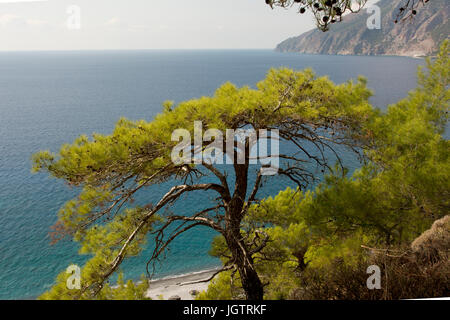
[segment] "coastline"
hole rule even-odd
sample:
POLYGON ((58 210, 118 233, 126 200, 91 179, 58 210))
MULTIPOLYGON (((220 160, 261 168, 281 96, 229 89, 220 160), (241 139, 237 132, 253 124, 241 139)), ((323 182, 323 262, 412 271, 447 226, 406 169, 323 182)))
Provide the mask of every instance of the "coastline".
POLYGON ((150 286, 147 291, 146 296, 154 300, 167 300, 176 296, 177 296, 182 300, 194 300, 196 295, 191 295, 192 291, 197 291, 198 293, 207 289, 210 282, 190 283, 208 279, 221 268, 216 268, 214 269, 204 270, 190 273, 166 277, 150 281, 150 286))
POLYGON ((285 54, 286 53, 294 54, 313 55, 337 56, 345 56, 368 57, 397 57, 417 59, 421 59, 432 58, 436 57, 436 54, 434 53, 430 55, 416 54, 400 54, 402 53, 394 54, 366 54, 344 53, 331 53, 307 52, 302 51, 280 50, 276 48, 272 51, 279 53, 285 54))

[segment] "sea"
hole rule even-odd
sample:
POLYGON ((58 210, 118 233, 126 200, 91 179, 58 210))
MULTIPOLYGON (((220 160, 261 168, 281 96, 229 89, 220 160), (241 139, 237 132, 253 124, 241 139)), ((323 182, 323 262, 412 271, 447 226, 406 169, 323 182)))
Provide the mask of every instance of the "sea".
MULTIPOLYGON (((73 189, 44 173, 32 174, 30 156, 40 150, 57 151, 62 144, 71 142, 79 135, 97 133, 107 134, 112 132, 116 122, 122 117, 135 120, 144 119, 149 121, 162 110, 162 101, 171 100, 177 102, 213 94, 216 88, 228 81, 240 86, 254 86, 263 79, 270 68, 286 67, 298 70, 312 68, 319 76, 326 75, 337 84, 361 76, 368 78, 368 86, 375 91, 371 101, 374 106, 382 109, 404 97, 417 83, 416 73, 418 66, 424 65, 424 60, 404 57, 308 55, 291 53, 280 53, 269 50, 143 50, 137 51, 4 52, 0 53, 0 299, 34 299, 53 285, 56 276, 70 264, 82 264, 90 257, 78 255, 79 244, 68 240, 52 245, 48 234, 57 217, 58 209, 67 201, 76 196, 79 190, 73 189)), ((206 228, 199 228, 185 234, 171 245, 166 257, 157 267, 155 277, 167 277, 218 267, 220 261, 208 255, 211 239, 217 234, 206 228)), ((142 254, 127 261, 122 268, 126 278, 137 279, 144 272, 150 251, 146 249, 142 254)), ((200 193, 183 200, 183 211, 193 211, 204 202, 204 195, 200 193)), ((263 190, 265 195, 275 195, 290 184, 282 179, 263 190)), ((149 190, 139 201, 153 200, 166 191, 166 184, 149 190)))

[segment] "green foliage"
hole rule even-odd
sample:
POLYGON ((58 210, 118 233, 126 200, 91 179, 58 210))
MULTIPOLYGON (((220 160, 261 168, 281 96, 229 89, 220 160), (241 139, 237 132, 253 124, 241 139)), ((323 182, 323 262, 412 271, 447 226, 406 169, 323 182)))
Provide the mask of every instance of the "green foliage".
POLYGON ((392 198, 403 199, 402 207, 397 205, 397 209, 418 210, 420 214, 433 220, 448 212, 450 183, 449 175, 450 169, 449 153, 450 149, 449 141, 442 136, 447 125, 449 117, 448 113, 449 109, 450 93, 448 89, 450 77, 449 42, 445 41, 442 46, 440 54, 433 63, 427 60, 427 72, 419 71, 419 87, 410 93, 408 97, 394 105, 390 106, 385 116, 379 118, 373 125, 375 145, 368 153, 369 158, 379 167, 378 176, 379 187, 390 192, 392 198))
MULTIPOLYGON (((150 122, 121 119, 111 135, 94 134, 92 139, 82 135, 72 145, 64 145, 57 155, 44 150, 33 157, 34 171, 44 170, 73 186, 82 187, 81 195, 67 203, 60 211, 55 229, 57 237, 70 236, 80 243, 80 253, 93 256, 82 269, 82 290, 68 290, 66 284, 69 275, 61 272, 53 289, 42 295, 41 299, 114 299, 143 298, 148 282, 144 280, 138 286, 119 277, 118 287, 110 287, 106 280, 116 272, 122 260, 140 253, 148 235, 155 230, 157 255, 171 242, 159 237, 175 216, 158 215, 158 210, 178 199, 185 189, 172 198, 161 198, 162 205, 130 206, 135 195, 140 189, 171 180, 181 179, 185 182, 191 172, 172 163, 171 151, 178 142, 170 141, 174 129, 185 128, 192 132, 194 121, 202 121, 204 128, 234 129, 249 125, 256 129, 278 128, 287 122, 329 130, 342 141, 351 141, 362 147, 367 160, 365 165, 349 177, 346 171, 334 170, 314 190, 304 191, 288 189, 251 206, 241 224, 241 235, 253 256, 254 266, 263 282, 267 282, 265 298, 282 299, 291 297, 301 285, 298 275, 308 273, 321 275, 322 270, 336 263, 350 269, 365 261, 366 257, 360 245, 383 246, 397 245, 410 241, 430 226, 433 220, 449 213, 449 142, 442 136, 448 123, 449 81, 448 42, 444 42, 437 60, 428 63, 428 72, 419 72, 419 87, 406 98, 388 108, 387 112, 374 111, 368 103, 370 94, 364 79, 335 86, 327 77, 316 78, 312 71, 295 72, 288 69, 270 70, 266 78, 253 89, 247 87, 239 88, 229 83, 222 85, 213 96, 183 102, 174 108, 173 102, 165 102, 163 112, 150 122), (261 250, 251 251, 260 246, 261 250)), ((228 271, 214 280, 206 293, 200 294, 199 299, 239 299, 243 297, 238 272, 228 271)), ((210 254, 221 258, 224 264, 234 260, 223 235, 215 238, 210 254)), ((216 224, 220 230, 222 220, 213 221, 201 215, 207 226, 216 224)))
MULTIPOLYGON (((365 268, 372 263, 383 265, 382 257, 373 258, 362 246, 403 248, 428 228, 434 220, 449 213, 450 163, 449 159, 450 145, 443 135, 448 125, 450 60, 448 55, 449 43, 444 41, 439 56, 432 62, 427 59, 427 72, 419 70, 419 86, 404 99, 389 107, 386 112, 375 112, 366 123, 371 143, 370 148, 364 149, 368 162, 351 176, 337 168, 314 190, 305 192, 289 189, 282 191, 274 198, 270 197, 251 207, 245 221, 245 227, 256 230, 262 230, 269 235, 270 241, 262 251, 255 255, 255 263, 262 280, 268 284, 265 288, 265 298, 272 299, 298 298, 303 299, 357 299, 362 296, 370 299, 433 296, 432 287, 436 287, 438 293, 446 288, 439 284, 445 273, 438 264, 431 267, 418 264, 413 255, 406 260, 390 259, 386 268, 392 268, 391 285, 399 285, 396 289, 385 290, 382 295, 370 293, 365 286, 366 275, 365 268), (421 280, 408 276, 410 272, 417 273, 421 280)), ((217 239, 213 244, 212 252, 217 256, 224 255, 223 239, 217 239)), ((209 292, 209 297, 214 299, 216 290, 209 292)))
POLYGON ((175 173, 165 168, 170 162, 170 156, 172 149, 178 142, 171 141, 172 132, 176 129, 183 128, 190 130, 193 136, 193 121, 202 121, 204 127, 222 130, 238 128, 252 119, 251 124, 256 128, 269 128, 276 127, 282 119, 289 117, 316 120, 319 124, 332 118, 344 117, 356 126, 360 120, 365 120, 372 107, 366 102, 372 93, 366 88, 364 79, 339 85, 333 84, 327 77, 316 78, 311 70, 297 72, 287 69, 271 69, 265 79, 259 83, 256 90, 248 87, 238 88, 230 83, 223 84, 215 93, 213 97, 205 97, 180 103, 177 107, 172 109, 172 102, 164 103, 165 112, 161 113, 150 123, 143 120, 134 122, 122 118, 111 135, 94 134, 92 141, 86 136, 79 137, 72 145, 63 145, 58 155, 45 151, 33 155, 34 171, 46 170, 55 177, 64 179, 72 185, 86 185, 107 189, 114 186, 108 184, 127 174, 133 174, 142 181, 164 169, 158 176, 162 181, 175 173), (272 109, 278 105, 287 87, 292 90, 293 94, 289 94, 275 114, 272 109))
POLYGON ((335 259, 330 263, 309 268, 297 276, 298 287, 290 292, 290 299, 309 299, 378 300, 382 299, 389 300, 442 297, 448 295, 449 287, 448 277, 450 270, 449 250, 450 246, 450 214, 442 218, 435 221, 430 229, 426 231, 410 245, 400 245, 390 249, 371 249, 369 254, 357 256, 352 264, 343 263, 343 259, 335 259), (376 290, 368 290, 366 283, 368 275, 366 271, 368 266, 379 266, 381 273, 381 287, 376 290))
MULTIPOLYGON (((297 72, 287 69, 271 69, 264 80, 257 84, 257 89, 237 88, 229 82, 218 88, 213 97, 205 97, 180 103, 175 109, 170 102, 165 103, 165 112, 158 114, 153 121, 147 122, 143 120, 134 122, 122 118, 111 135, 94 134, 92 140, 85 136, 78 137, 72 145, 63 145, 58 155, 45 151, 33 155, 34 171, 47 171, 55 177, 63 179, 69 184, 77 186, 81 185, 107 193, 130 175, 142 184, 159 183, 174 176, 179 172, 174 170, 170 157, 172 149, 178 142, 171 141, 172 132, 179 128, 188 129, 193 137, 193 121, 202 121, 205 128, 234 129, 250 124, 256 129, 263 128, 267 129, 274 128, 287 119, 300 119, 306 122, 314 122, 316 126, 327 126, 333 118, 348 122, 346 127, 342 129, 343 134, 353 135, 368 118, 372 110, 367 101, 371 93, 366 87, 366 81, 362 78, 355 82, 351 81, 340 85, 334 85, 327 77, 316 78, 312 71, 297 72), (275 113, 274 106, 278 106, 275 113)), ((106 199, 91 205, 102 205, 106 199)))
MULTIPOLYGON (((130 279, 125 286, 122 275, 119 275, 117 287, 113 288, 106 282, 104 275, 110 273, 110 264, 118 255, 123 244, 129 237, 129 230, 133 230, 136 225, 140 223, 142 215, 142 208, 137 208, 133 209, 126 209, 122 214, 118 214, 111 222, 79 231, 74 238, 81 242, 80 254, 88 254, 93 256, 87 262, 81 270, 81 290, 68 289, 67 284, 67 280, 70 275, 65 272, 60 273, 57 278, 56 283, 51 289, 39 298, 44 299, 129 299, 142 297, 143 298, 148 287, 148 283, 147 278, 143 277, 140 284, 135 285, 130 279)), ((124 256, 125 258, 137 255, 140 253, 146 240, 146 234, 151 230, 152 222, 145 226, 147 227, 142 228, 128 247, 124 256)), ((155 223, 158 219, 156 216, 151 218, 155 223)))
MULTIPOLYGON (((80 290, 67 288, 67 281, 70 275, 69 273, 63 272, 58 275, 55 285, 52 288, 52 289, 46 292, 39 297, 40 300, 89 300, 93 299, 100 300, 151 300, 145 296, 149 286, 148 279, 144 276, 142 276, 140 282, 136 283, 129 279, 125 284, 122 273, 119 273, 118 279, 116 285, 112 286, 106 282, 100 292, 94 296, 88 294, 80 290)), ((87 265, 82 269, 81 276, 81 286, 86 283, 84 279, 87 274, 93 271, 87 265)), ((88 277, 92 277, 92 275, 88 275, 88 277)))
POLYGON ((207 291, 202 291, 197 295, 196 300, 232 300, 234 297, 232 293, 232 288, 233 284, 232 281, 231 272, 227 271, 220 274, 213 279, 209 285, 207 291))
MULTIPOLYGON (((176 106, 170 101, 164 103, 163 112, 157 115, 153 121, 131 121, 121 118, 111 135, 93 134, 92 139, 82 135, 71 144, 63 145, 57 154, 45 151, 33 155, 33 171, 46 171, 56 178, 62 179, 71 186, 80 187, 81 191, 78 197, 66 203, 59 212, 54 234, 54 241, 68 236, 81 243, 80 253, 93 256, 83 268, 83 284, 81 292, 68 292, 64 287, 65 275, 59 275, 57 284, 47 293, 52 297, 90 299, 100 295, 109 296, 105 293, 105 281, 115 273, 123 260, 140 253, 148 235, 156 227, 156 255, 161 254, 171 240, 164 239, 163 232, 172 221, 198 222, 168 215, 158 215, 159 210, 171 204, 187 190, 209 190, 205 186, 186 188, 186 180, 193 175, 194 165, 180 167, 172 162, 171 154, 178 141, 172 141, 172 133, 179 128, 188 129, 193 137, 194 121, 202 121, 204 129, 215 128, 223 131, 250 125, 255 129, 271 129, 290 122, 301 123, 324 129, 338 129, 339 137, 343 141, 361 139, 366 134, 362 128, 365 122, 369 120, 372 110, 367 101, 371 94, 363 78, 336 86, 326 77, 317 78, 311 70, 298 72, 287 69, 271 69, 264 80, 258 83, 256 90, 248 87, 238 88, 229 82, 223 85, 211 96, 182 102, 176 106), (174 189, 155 206, 150 203, 143 207, 132 207, 133 199, 141 189, 165 182, 180 180, 183 184, 174 189)), ((210 222, 203 225, 210 226, 215 222, 210 222)))

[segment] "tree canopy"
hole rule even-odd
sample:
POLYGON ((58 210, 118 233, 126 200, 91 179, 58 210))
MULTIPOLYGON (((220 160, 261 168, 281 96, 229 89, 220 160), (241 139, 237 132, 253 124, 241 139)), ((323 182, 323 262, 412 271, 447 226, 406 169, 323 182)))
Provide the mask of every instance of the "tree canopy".
MULTIPOLYGON (((132 121, 121 119, 111 135, 94 134, 91 139, 82 135, 74 143, 65 145, 55 154, 48 151, 40 152, 33 157, 35 171, 44 171, 82 190, 77 198, 70 201, 60 210, 54 236, 56 240, 68 235, 81 243, 80 253, 93 255, 82 271, 82 288, 64 293, 74 298, 93 298, 103 294, 105 281, 118 270, 124 259, 140 253, 146 240, 151 239, 154 249, 148 255, 147 271, 163 254, 172 241, 184 232, 198 226, 210 227, 223 236, 231 255, 224 265, 223 270, 234 270, 239 273, 246 297, 250 299, 263 299, 263 287, 253 266, 253 256, 267 244, 267 234, 257 238, 253 229, 242 232, 242 222, 246 216, 250 205, 258 202, 258 192, 264 180, 286 177, 303 189, 319 177, 317 173, 331 168, 329 153, 334 155, 333 162, 340 160, 338 146, 347 146, 354 151, 366 144, 369 136, 363 125, 370 119, 373 110, 367 101, 371 94, 363 80, 336 85, 325 77, 317 77, 309 70, 298 72, 287 69, 272 69, 255 89, 248 87, 238 88, 230 83, 222 85, 212 97, 204 97, 180 103, 176 107, 170 102, 164 103, 164 110, 151 121, 132 121), (204 128, 215 128, 223 132, 230 129, 279 130, 279 141, 293 145, 295 152, 276 154, 282 161, 277 169, 279 175, 267 176, 262 175, 264 166, 251 166, 250 152, 254 143, 248 138, 240 145, 233 136, 231 145, 215 143, 215 148, 233 159, 233 164, 222 169, 213 165, 205 158, 196 163, 175 163, 172 159, 173 150, 179 142, 172 139, 173 132, 181 128, 187 130, 195 138, 188 141, 188 153, 198 155, 211 147, 217 139, 202 146, 196 143, 194 125, 200 120, 204 128), (195 212, 171 212, 170 208, 175 202, 188 201, 192 192, 212 192, 217 197, 210 206, 206 201, 204 207, 195 212), (133 200, 140 191, 150 188, 167 188, 166 193, 157 202, 133 207, 133 200)), ((264 137, 257 136, 258 141, 264 137)))
POLYGON ((341 259, 346 266, 356 266, 365 255, 361 246, 390 246, 409 242, 430 226, 433 221, 449 212, 449 141, 443 137, 448 121, 450 65, 446 40, 437 59, 428 63, 426 72, 419 71, 419 87, 385 112, 373 108, 368 101, 371 94, 363 78, 337 85, 325 77, 316 77, 311 70, 272 69, 256 88, 240 87, 225 83, 213 95, 179 103, 165 102, 162 112, 151 121, 120 119, 111 135, 80 136, 74 143, 62 146, 58 153, 43 151, 33 156, 34 170, 46 172, 81 190, 79 196, 65 204, 59 212, 54 235, 55 241, 67 236, 80 242, 80 253, 93 256, 82 269, 81 290, 71 290, 66 287, 67 274, 61 273, 54 287, 41 297, 52 299, 108 299, 129 297, 142 298, 148 283, 124 285, 122 278, 117 288, 111 288, 107 282, 112 275, 120 273, 120 266, 125 259, 140 254, 148 255, 147 272, 161 258, 174 239, 188 230, 200 226, 211 228, 218 233, 210 253, 223 261, 222 273, 200 298, 237 297, 250 299, 287 298, 289 290, 301 287, 297 273, 321 277, 314 272, 341 259), (278 175, 263 176, 264 165, 251 165, 251 148, 265 137, 257 135, 256 142, 248 137, 240 144, 234 135, 230 144, 221 142, 217 133, 198 143, 195 127, 199 121, 205 129, 224 131, 232 129, 278 130, 277 140, 290 147, 279 152, 278 175), (285 177, 296 183, 297 189, 287 189, 274 198, 259 199, 258 194, 264 181, 285 177), (182 156, 195 155, 192 162, 173 162, 173 154, 180 141, 172 135, 180 128, 191 134, 182 156), (189 201, 193 192, 215 195, 212 201, 203 201, 195 212, 173 208, 174 204, 189 201), (350 177, 339 154, 350 151, 363 155, 364 165, 350 177), (132 201, 145 189, 166 191, 158 201, 136 206, 132 201), (231 165, 215 166, 208 157, 195 158, 213 147, 231 159, 231 165), (313 191, 309 188, 324 172, 327 176, 313 191), (142 251, 147 240, 153 250, 142 251))

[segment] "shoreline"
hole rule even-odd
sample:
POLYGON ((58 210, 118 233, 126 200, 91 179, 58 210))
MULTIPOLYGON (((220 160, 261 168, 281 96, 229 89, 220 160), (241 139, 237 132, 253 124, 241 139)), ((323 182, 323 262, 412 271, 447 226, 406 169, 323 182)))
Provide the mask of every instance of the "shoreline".
POLYGON ((332 54, 321 53, 313 52, 315 53, 309 52, 293 51, 287 50, 287 51, 275 49, 271 49, 275 52, 284 54, 288 53, 289 54, 312 55, 327 56, 342 56, 346 57, 350 56, 363 57, 390 57, 409 58, 423 60, 427 58, 432 58, 436 57, 436 54, 425 55, 419 54, 352 54, 354 53, 345 54, 341 53, 341 54, 336 53, 332 54))
POLYGON ((146 296, 154 300, 168 300, 177 296, 182 300, 195 300, 195 295, 190 294, 194 291, 198 292, 205 291, 208 287, 210 281, 206 282, 196 283, 191 284, 190 282, 194 282, 208 279, 221 268, 215 268, 184 274, 164 277, 159 279, 151 280, 150 282, 150 286, 146 293, 146 296))

